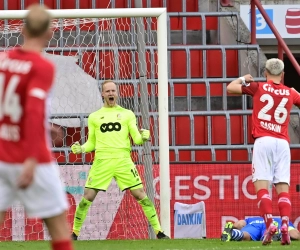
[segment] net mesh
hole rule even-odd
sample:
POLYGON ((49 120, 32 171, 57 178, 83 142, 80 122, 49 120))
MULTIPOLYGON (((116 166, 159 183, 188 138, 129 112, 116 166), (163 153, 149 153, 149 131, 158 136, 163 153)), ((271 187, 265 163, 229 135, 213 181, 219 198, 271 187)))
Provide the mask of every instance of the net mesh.
MULTIPOLYGON (((112 79, 118 83, 120 105, 133 111, 138 118, 138 125, 141 129, 146 123, 151 132, 151 145, 150 152, 145 152, 148 148, 133 146, 132 157, 137 166, 145 185, 146 192, 150 198, 154 198, 152 165, 159 162, 157 149, 158 143, 157 71, 156 18, 139 18, 140 23, 134 18, 94 19, 59 19, 52 22, 53 36, 43 54, 56 65, 56 71, 55 84, 51 94, 50 103, 51 118, 49 122, 51 129, 53 151, 65 183, 70 205, 68 219, 72 227, 75 209, 83 194, 84 187, 88 172, 93 159, 93 154, 77 155, 70 153, 70 146, 78 140, 82 145, 87 139, 87 115, 103 106, 101 95, 101 82, 106 79, 112 79), (140 77, 146 80, 146 88, 141 88, 140 77), (143 155, 150 153, 150 158, 143 155), (142 93, 142 89, 146 89, 146 93, 142 93), (138 37, 138 32, 143 35, 138 37), (144 95, 145 99, 140 98, 144 95)), ((80 239, 141 239, 150 237, 148 223, 139 205, 132 197, 128 191, 122 193, 113 180, 107 192, 100 192, 91 207, 81 232, 80 239)), ((50 239, 42 222, 37 219, 27 219, 22 206, 16 203, 12 209, 8 211, 4 225, 0 230, 0 240, 27 240, 50 239)), ((22 20, 0 20, 0 50, 4 51, 19 46, 24 41, 21 34, 22 26, 22 20)), ((157 199, 155 203, 159 211, 159 204, 157 199)))

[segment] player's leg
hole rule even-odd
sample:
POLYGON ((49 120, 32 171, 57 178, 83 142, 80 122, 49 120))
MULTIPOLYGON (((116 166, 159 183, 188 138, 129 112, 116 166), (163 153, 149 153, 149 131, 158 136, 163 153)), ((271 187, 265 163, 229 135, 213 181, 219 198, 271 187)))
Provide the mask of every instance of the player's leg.
POLYGON ((245 238, 245 234, 242 230, 236 229, 232 229, 231 234, 231 241, 238 241, 247 240, 251 240, 251 238, 247 239, 249 238, 245 238))
POLYGON ((260 241, 261 239, 262 234, 260 228, 261 227, 254 226, 250 224, 247 225, 241 229, 241 231, 243 234, 243 240, 248 241, 252 240, 255 241, 260 241))
POLYGON ((227 222, 221 235, 221 241, 226 241, 224 242, 233 241, 243 241, 241 240, 249 241, 258 237, 257 234, 257 230, 254 229, 256 228, 250 225, 243 226, 242 228, 235 228, 233 223, 231 222, 227 222))
POLYGON ((243 235, 243 239, 241 240, 246 241, 251 241, 252 240, 251 236, 248 232, 244 231, 244 233, 242 230, 243 235))
POLYGON ((282 220, 281 231, 282 236, 281 239, 281 244, 285 245, 286 244, 290 245, 290 238, 288 230, 288 226, 289 220, 291 213, 291 204, 289 192, 290 174, 290 150, 288 142, 285 140, 278 139, 277 144, 277 158, 275 166, 274 178, 274 182, 278 196, 278 206, 280 214, 282 220))
POLYGON ((71 250, 73 249, 72 244, 70 240, 70 228, 68 223, 66 219, 66 215, 67 214, 63 213, 56 216, 50 218, 44 219, 44 221, 47 227, 52 240, 51 246, 52 245, 52 250, 71 250))
POLYGON ((148 197, 143 188, 142 182, 138 172, 134 164, 130 158, 123 159, 117 160, 116 164, 118 164, 118 168, 116 168, 115 174, 115 178, 121 190, 130 189, 131 193, 137 201, 141 206, 146 217, 153 228, 158 239, 165 239, 170 238, 164 234, 161 227, 156 210, 153 203, 148 197))
POLYGON ((86 183, 85 187, 84 194, 76 209, 74 217, 73 230, 72 236, 73 240, 76 240, 80 233, 80 231, 85 220, 90 207, 96 196, 99 191, 106 191, 108 187, 111 182, 113 175, 113 167, 110 163, 110 160, 98 160, 100 159, 94 161, 89 173, 86 183))
POLYGON ((27 189, 22 190, 18 190, 18 197, 24 205, 28 217, 39 218, 43 218, 47 226, 52 239, 52 250, 72 250, 73 248, 70 236, 70 230, 65 213, 68 208, 68 205, 65 190, 60 180, 59 173, 57 166, 49 164, 41 164, 36 169, 34 181, 27 189))
POLYGON ((12 204, 16 196, 16 191, 15 193, 16 188, 12 185, 15 181, 15 177, 18 173, 18 171, 17 167, 13 166, 9 166, 8 164, 0 163, 0 191, 1 195, 0 204, 0 227, 3 222, 4 222, 5 216, 7 210, 12 204))
POLYGON ((167 235, 166 236, 161 228, 161 227, 157 213, 153 203, 148 197, 143 188, 140 188, 134 187, 130 189, 131 194, 133 195, 142 208, 144 213, 155 232, 155 235, 156 233, 158 239, 170 239, 167 235))
POLYGON ((277 228, 277 232, 273 235, 272 240, 273 241, 280 241, 281 239, 280 225, 279 224, 277 218, 274 218, 273 221, 273 223, 276 227, 277 228))
POLYGON ((291 214, 291 203, 289 193, 289 185, 286 183, 278 183, 276 184, 276 188, 278 195, 278 206, 281 218, 282 218, 282 223, 280 228, 281 236, 281 244, 284 245, 290 245, 291 242, 288 227, 289 218, 291 214))
POLYGON ((226 223, 221 235, 221 241, 222 241, 226 242, 231 241, 231 236, 233 228, 233 223, 231 222, 226 222, 226 223))
POLYGON ((267 229, 263 238, 262 245, 271 244, 273 235, 277 232, 277 228, 273 225, 272 206, 272 201, 268 190, 270 181, 273 181, 274 169, 274 159, 276 152, 276 138, 270 137, 262 137, 255 140, 253 152, 252 173, 252 179, 256 191, 259 210, 261 215, 264 219, 267 229))
POLYGON ((263 137, 255 140, 253 152, 252 169, 252 181, 253 181, 257 196, 257 200, 260 213, 263 218, 264 218, 267 229, 271 225, 273 221, 272 214, 272 201, 268 190, 270 181, 274 180, 273 179, 273 165, 274 159, 273 161, 274 139, 276 138, 268 137, 263 137))
POLYGON ((89 188, 85 188, 84 190, 84 194, 79 203, 76 209, 74 216, 73 228, 72 237, 73 240, 77 240, 78 237, 83 224, 85 220, 90 207, 98 192, 99 191, 89 188))

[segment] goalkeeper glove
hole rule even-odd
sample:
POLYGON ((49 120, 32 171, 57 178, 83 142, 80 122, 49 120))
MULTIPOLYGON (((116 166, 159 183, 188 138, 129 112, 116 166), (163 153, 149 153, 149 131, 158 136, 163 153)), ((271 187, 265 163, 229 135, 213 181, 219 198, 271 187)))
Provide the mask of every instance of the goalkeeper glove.
POLYGON ((80 145, 78 141, 74 143, 71 147, 72 152, 75 154, 85 153, 84 152, 84 148, 80 145))
POLYGON ((142 138, 143 141, 145 141, 149 140, 150 136, 150 131, 145 129, 141 129, 140 131, 142 138))

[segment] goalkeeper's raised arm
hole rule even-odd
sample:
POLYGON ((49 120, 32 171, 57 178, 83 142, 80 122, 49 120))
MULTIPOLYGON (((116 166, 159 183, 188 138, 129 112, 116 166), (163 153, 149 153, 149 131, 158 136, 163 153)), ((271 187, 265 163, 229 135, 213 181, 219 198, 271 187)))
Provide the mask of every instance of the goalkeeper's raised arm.
POLYGON ((74 143, 71 147, 73 154, 88 153, 94 151, 95 149, 96 140, 95 135, 95 126, 93 122, 93 117, 90 115, 88 119, 88 131, 89 131, 88 135, 88 139, 86 143, 85 143, 81 146, 78 141, 74 143))
POLYGON ((95 126, 93 122, 93 118, 92 114, 91 114, 88 119, 88 139, 86 143, 85 142, 82 146, 78 143, 80 142, 75 142, 71 147, 71 149, 74 154, 85 153, 91 152, 95 150, 95 140, 96 142, 95 135, 95 126))
POLYGON ((84 194, 76 210, 72 236, 75 241, 79 235, 82 226, 88 212, 89 208, 99 191, 106 191, 111 182, 113 177, 121 190, 129 190, 141 206, 146 216, 159 239, 168 238, 162 231, 155 208, 153 204, 144 191, 142 181, 131 157, 131 145, 130 136, 134 143, 138 145, 142 144, 149 139, 150 135, 149 130, 143 129, 139 130, 136 123, 136 118, 133 112, 120 106, 117 104, 118 94, 116 84, 110 80, 102 82, 102 96, 104 100, 104 106, 94 113, 90 114, 88 121, 88 141, 81 146, 77 143, 72 145, 72 149, 73 153, 89 152, 95 149, 95 157, 86 182, 85 187, 84 194))
POLYGON ((132 137, 134 143, 138 145, 140 145, 142 144, 149 139, 150 135, 150 131, 145 129, 143 129, 139 130, 136 124, 136 118, 133 112, 131 112, 128 125, 129 129, 130 136, 132 137))

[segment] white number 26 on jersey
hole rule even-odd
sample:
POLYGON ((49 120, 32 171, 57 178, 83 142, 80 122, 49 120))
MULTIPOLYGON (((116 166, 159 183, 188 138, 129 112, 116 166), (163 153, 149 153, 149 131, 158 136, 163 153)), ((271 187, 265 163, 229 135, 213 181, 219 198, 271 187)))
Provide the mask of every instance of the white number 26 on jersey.
POLYGON ((0 120, 2 120, 4 116, 6 116, 10 117, 11 122, 15 123, 19 122, 22 114, 22 108, 20 104, 20 98, 19 94, 16 93, 16 89, 20 81, 20 77, 17 75, 12 75, 10 79, 9 80, 6 90, 4 91, 5 78, 5 74, 4 73, 0 73, 0 120))
MULTIPOLYGON (((269 121, 271 120, 271 115, 267 114, 268 111, 273 108, 274 104, 274 100, 272 96, 268 94, 263 94, 260 99, 260 101, 264 102, 267 101, 267 104, 262 108, 258 114, 258 118, 262 120, 269 121)), ((284 123, 287 117, 288 113, 287 108, 286 110, 285 106, 288 101, 288 98, 282 98, 281 102, 279 104, 275 110, 274 114, 274 118, 277 123, 282 124, 284 123)))

